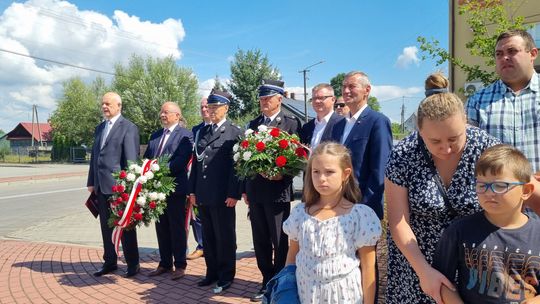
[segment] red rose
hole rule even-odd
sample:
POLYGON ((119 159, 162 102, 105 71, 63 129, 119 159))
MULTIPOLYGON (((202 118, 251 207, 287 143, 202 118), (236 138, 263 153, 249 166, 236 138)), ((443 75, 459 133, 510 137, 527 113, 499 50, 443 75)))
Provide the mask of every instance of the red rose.
POLYGON ((121 197, 118 197, 116 200, 116 205, 121 204, 123 200, 121 197))
POLYGON ((279 167, 283 167, 285 166, 287 162, 287 158, 284 156, 278 156, 275 161, 276 165, 279 167))
POLYGON ((118 212, 118 216, 121 217, 123 216, 124 211, 123 210, 119 210, 118 212))
POLYGON ((135 205, 133 209, 135 213, 136 212, 140 212, 141 208, 139 205, 135 205))
POLYGON ((151 209, 155 209, 156 207, 156 203, 153 201, 152 200, 149 204, 149 208, 151 209))
POLYGON ((264 142, 258 142, 256 145, 256 147, 257 151, 261 152, 264 151, 265 147, 266 147, 264 142))
POLYGON ((125 187, 124 186, 120 184, 121 185, 117 185, 117 192, 121 193, 125 191, 125 187))
POLYGON ((113 224, 115 225, 113 226, 118 226, 119 222, 119 220, 115 220, 113 224))
POLYGON ((247 140, 243 140, 241 143, 241 147, 245 149, 246 148, 249 146, 249 142, 247 140))
POLYGON ((274 128, 270 131, 270 135, 273 137, 278 137, 280 133, 280 129, 278 128, 274 128))
POLYGON ((305 158, 307 157, 307 153, 304 148, 300 147, 299 147, 295 150, 295 154, 300 157, 305 157, 305 158))
POLYGON ((127 174, 123 169, 121 172, 120 170, 119 177, 121 179, 122 179, 126 178, 127 174))
POLYGON ((113 191, 111 192, 117 192, 117 185, 113 185, 111 190, 113 191))
POLYGON ((283 139, 278 142, 279 146, 282 149, 284 149, 288 148, 289 144, 289 142, 285 139, 283 139))
POLYGON ((141 221, 143 219, 143 215, 141 213, 138 213, 134 214, 134 219, 138 221, 141 221))
POLYGON ((122 193, 121 196, 122 200, 126 202, 128 201, 129 197, 130 196, 126 193, 122 193))

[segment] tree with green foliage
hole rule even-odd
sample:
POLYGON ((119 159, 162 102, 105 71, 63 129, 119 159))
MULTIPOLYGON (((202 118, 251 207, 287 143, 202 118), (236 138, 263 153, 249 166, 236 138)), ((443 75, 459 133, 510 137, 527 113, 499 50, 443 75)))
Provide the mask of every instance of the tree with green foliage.
POLYGON ((439 41, 433 39, 429 41, 424 37, 421 36, 416 39, 420 44, 420 49, 427 55, 422 55, 423 59, 429 58, 436 59, 438 66, 448 61, 458 67, 466 73, 468 81, 480 80, 485 86, 499 79, 493 68, 495 65, 494 51, 497 37, 503 32, 512 29, 521 29, 525 30, 529 27, 524 24, 524 16, 513 16, 517 4, 513 1, 488 0, 478 1, 469 0, 459 6, 458 11, 459 15, 465 15, 467 24, 468 24, 473 35, 472 40, 466 43, 466 47, 472 56, 482 57, 486 68, 476 65, 466 65, 461 58, 452 57, 448 50, 440 47, 439 41))
POLYGON ((239 49, 235 54, 233 62, 231 64, 231 80, 229 87, 236 100, 229 106, 229 115, 234 118, 249 116, 258 112, 259 106, 257 92, 258 87, 262 84, 262 79, 267 79, 278 80, 280 77, 278 69, 271 65, 267 56, 257 49, 245 51, 239 49))
POLYGON ((107 90, 102 79, 96 79, 92 85, 87 85, 79 78, 74 78, 67 81, 63 84, 63 92, 62 96, 58 101, 58 106, 51 116, 51 122, 53 141, 58 138, 63 138, 62 142, 68 142, 78 146, 82 145, 91 146, 93 142, 93 134, 92 130, 98 125, 101 120, 100 103, 101 97, 98 93, 107 90))
POLYGON ((214 79, 214 85, 213 89, 221 91, 226 91, 226 90, 225 86, 221 83, 218 76, 216 75, 214 79))
POLYGON ((145 59, 139 56, 133 55, 126 67, 118 63, 115 67, 115 77, 112 84, 112 89, 122 97, 122 114, 139 127, 142 144, 146 144, 152 132, 161 127, 159 117, 161 105, 166 101, 172 101, 178 103, 182 110, 183 115, 189 125, 193 125, 200 120, 198 112, 198 98, 197 94, 198 82, 194 74, 190 69, 179 67, 172 57, 157 59, 149 57, 145 59))
POLYGON ((371 109, 375 111, 380 112, 380 105, 376 97, 372 96, 371 95, 368 99, 368 104, 371 109))
MULTIPOLYGON (((5 156, 9 154, 10 154, 10 146, 8 141, 4 138, 5 139, 0 139, 0 159, 3 161, 5 161, 5 156)), ((2 138, 5 134, 5 133, 1 128, 0 130, 0 138, 2 138)))
POLYGON ((334 95, 337 97, 341 97, 342 95, 342 85, 346 74, 344 73, 339 73, 330 80, 330 84, 332 87, 334 91, 334 95))

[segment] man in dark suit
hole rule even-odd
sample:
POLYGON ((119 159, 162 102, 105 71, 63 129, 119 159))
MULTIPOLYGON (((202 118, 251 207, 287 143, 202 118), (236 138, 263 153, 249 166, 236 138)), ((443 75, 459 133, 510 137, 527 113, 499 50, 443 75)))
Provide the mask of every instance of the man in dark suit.
POLYGON ((324 83, 322 83, 315 86, 312 90, 312 106, 317 115, 317 117, 304 124, 300 132, 300 141, 304 144, 310 146, 312 150, 321 142, 332 140, 332 131, 334 127, 340 120, 344 119, 343 117, 334 112, 334 106, 335 100, 334 91, 331 85, 324 83))
MULTIPOLYGON (((107 92, 102 99, 101 108, 105 121, 98 125, 95 130, 94 141, 91 156, 87 185, 89 191, 97 194, 100 223, 104 249, 104 263, 101 269, 93 274, 97 277, 117 270, 117 255, 112 240, 113 229, 109 227, 107 222, 111 212, 108 200, 112 193, 112 186, 116 183, 111 173, 127 168, 127 161, 136 161, 139 155, 139 135, 138 128, 130 121, 121 116, 122 103, 119 94, 112 92, 107 92)), ((122 237, 122 246, 126 262, 128 266, 126 276, 130 277, 136 275, 139 271, 139 257, 136 230, 124 231, 122 237)))
MULTIPOLYGON (((271 178, 259 175, 245 181, 245 191, 244 200, 249 206, 253 240, 257 264, 263 276, 262 288, 251 297, 251 301, 261 301, 266 289, 266 285, 270 279, 284 267, 288 249, 288 238, 282 229, 282 224, 288 217, 290 213, 290 203, 293 199, 293 191, 292 186, 293 176, 278 176, 271 178)), ((259 88, 259 97, 261 114, 249 123, 249 129, 256 130, 263 124, 270 127, 276 127, 290 134, 298 134, 301 124, 299 119, 291 115, 287 115, 281 111, 281 104, 284 93, 284 83, 281 81, 263 80, 263 84, 259 88)))
POLYGON ((213 90, 208 98, 208 109, 212 124, 204 127, 197 133, 192 168, 190 178, 190 203, 198 206, 204 234, 204 256, 207 268, 205 278, 198 282, 198 286, 208 286, 216 282, 214 293, 220 293, 231 286, 235 275, 236 253, 235 209, 237 200, 241 198, 240 183, 234 169, 233 148, 242 134, 242 130, 227 120, 226 116, 232 96, 226 92, 213 90))
MULTIPOLYGON (((197 243, 197 246, 193 252, 187 255, 187 259, 190 260, 196 259, 204 256, 203 234, 202 223, 198 214, 194 214, 194 218, 189 221, 193 231, 193 235, 197 243)), ((203 120, 200 124, 197 125, 192 128, 192 132, 195 139, 198 132, 202 131, 202 128, 212 123, 209 115, 208 108, 208 102, 206 96, 201 99, 200 109, 200 113, 203 120)))
POLYGON ((344 100, 350 110, 349 116, 335 126, 332 137, 346 146, 351 151, 354 172, 363 196, 362 202, 371 207, 381 220, 383 216, 384 171, 392 146, 392 137, 390 120, 382 114, 371 109, 367 104, 371 88, 369 80, 365 73, 353 71, 347 74, 344 79, 342 92, 344 100))
POLYGON ((187 237, 184 224, 186 215, 185 206, 188 189, 187 166, 191 156, 193 139, 191 132, 179 125, 182 115, 178 104, 171 102, 165 102, 162 106, 159 116, 163 127, 152 134, 143 158, 152 159, 165 155, 169 156, 169 166, 171 174, 175 178, 176 186, 175 191, 167 196, 167 206, 164 212, 155 223, 160 255, 160 262, 156 270, 149 272, 149 276, 156 276, 173 270, 173 257, 174 259, 174 268, 171 279, 176 280, 182 278, 185 274, 186 264, 187 237))

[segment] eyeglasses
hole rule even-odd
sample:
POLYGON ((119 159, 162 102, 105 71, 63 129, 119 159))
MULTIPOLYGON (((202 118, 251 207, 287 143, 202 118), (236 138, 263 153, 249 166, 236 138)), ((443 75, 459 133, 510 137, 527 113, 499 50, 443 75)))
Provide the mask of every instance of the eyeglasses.
POLYGON ((334 106, 335 109, 340 108, 341 108, 345 107, 345 103, 335 103, 334 106))
POLYGON ((335 97, 331 95, 326 95, 328 96, 322 96, 312 97, 312 101, 322 101, 330 97, 335 97))
POLYGON ((489 188, 492 192, 498 194, 502 194, 506 193, 515 187, 516 186, 523 185, 526 183, 520 182, 497 182, 487 183, 477 182, 476 185, 476 192, 481 194, 486 193, 489 188))

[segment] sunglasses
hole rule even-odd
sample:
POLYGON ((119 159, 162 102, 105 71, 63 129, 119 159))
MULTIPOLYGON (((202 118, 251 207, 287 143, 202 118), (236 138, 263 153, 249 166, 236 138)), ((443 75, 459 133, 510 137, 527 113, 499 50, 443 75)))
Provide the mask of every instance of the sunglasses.
POLYGON ((345 107, 345 103, 335 103, 334 106, 335 109, 340 108, 341 108, 345 107))

